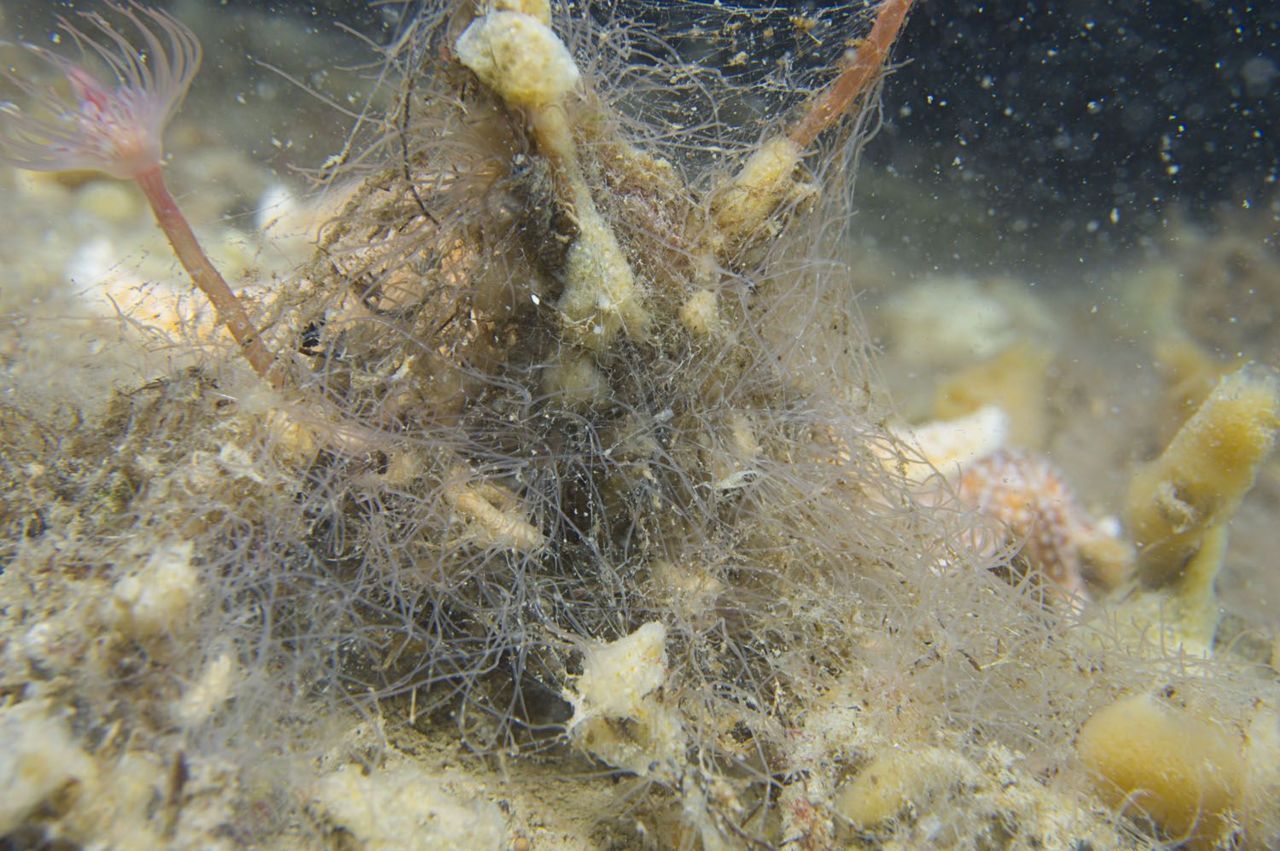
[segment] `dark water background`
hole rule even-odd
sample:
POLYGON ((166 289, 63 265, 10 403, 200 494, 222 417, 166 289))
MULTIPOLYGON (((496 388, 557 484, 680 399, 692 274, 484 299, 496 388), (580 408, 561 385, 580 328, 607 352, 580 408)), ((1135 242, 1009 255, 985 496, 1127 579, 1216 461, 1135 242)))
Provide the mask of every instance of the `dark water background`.
MULTIPOLYGON (((957 189, 981 206, 994 205, 1008 219, 1026 218, 1055 240, 1077 240, 1091 222, 1107 222, 1102 231, 1127 240, 1154 227, 1173 202, 1195 218, 1213 217, 1218 207, 1269 206, 1274 202, 1280 151, 1280 4, 1269 0, 1252 3, 1174 1, 1145 3, 1096 0, 1055 3, 998 1, 921 4, 911 20, 898 54, 911 60, 886 92, 893 123, 887 136, 912 140, 909 174, 957 189), (1110 227, 1113 209, 1123 227, 1110 227)), ((876 148, 892 162, 892 143, 876 148)))
MULTIPOLYGON (((1280 2, 1080 0, 1050 3, 1024 0, 918 0, 894 57, 903 63, 885 90, 885 127, 869 149, 867 166, 923 189, 941 209, 908 211, 904 229, 933 231, 936 261, 974 262, 995 243, 1031 242, 1042 255, 1131 247, 1167 227, 1171 215, 1206 224, 1220 222, 1225 211, 1257 210, 1275 239, 1280 149, 1280 2)), ((320 27, 337 19, 376 38, 388 36, 396 17, 414 6, 357 0, 281 0, 271 3, 232 0, 236 4, 313 18, 320 27)), ((620 1, 617 5, 656 27, 691 4, 620 1)), ((864 195, 870 220, 902 206, 896 192, 871 179, 864 195)), ((823 3, 772 4, 792 14, 820 14, 823 3)))

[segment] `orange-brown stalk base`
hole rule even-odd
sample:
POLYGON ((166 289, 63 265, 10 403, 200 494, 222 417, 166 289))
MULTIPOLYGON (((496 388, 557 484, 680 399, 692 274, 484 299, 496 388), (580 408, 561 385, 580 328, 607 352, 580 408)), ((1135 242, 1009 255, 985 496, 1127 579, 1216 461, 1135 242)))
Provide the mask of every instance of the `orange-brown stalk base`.
POLYGON ((806 113, 786 135, 802 150, 808 148, 818 136, 846 113, 855 100, 871 88, 880 75, 889 52, 902 27, 914 0, 885 0, 879 9, 871 32, 858 47, 854 61, 820 94, 806 113))

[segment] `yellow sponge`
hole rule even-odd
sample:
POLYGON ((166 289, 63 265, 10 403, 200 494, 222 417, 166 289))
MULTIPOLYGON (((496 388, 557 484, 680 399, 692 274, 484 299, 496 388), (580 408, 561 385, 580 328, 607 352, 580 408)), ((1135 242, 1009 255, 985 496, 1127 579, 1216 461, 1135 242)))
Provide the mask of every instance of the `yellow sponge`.
POLYGON ((1189 839, 1193 848, 1210 847, 1221 834, 1245 779, 1241 744, 1229 732, 1213 722, 1146 695, 1124 698, 1099 711, 1082 727, 1077 740, 1078 755, 1096 779, 1100 793, 1110 806, 1153 821, 1173 839, 1189 839))
POLYGON ((1258 467, 1272 448, 1276 426, 1280 421, 1277 403, 1277 382, 1272 372, 1248 366, 1223 378, 1197 412, 1182 426, 1162 455, 1137 473, 1130 486, 1127 503, 1128 525, 1139 549, 1138 564, 1143 578, 1149 586, 1160 586, 1177 580, 1190 559, 1198 552, 1207 532, 1230 518, 1255 480, 1258 467))

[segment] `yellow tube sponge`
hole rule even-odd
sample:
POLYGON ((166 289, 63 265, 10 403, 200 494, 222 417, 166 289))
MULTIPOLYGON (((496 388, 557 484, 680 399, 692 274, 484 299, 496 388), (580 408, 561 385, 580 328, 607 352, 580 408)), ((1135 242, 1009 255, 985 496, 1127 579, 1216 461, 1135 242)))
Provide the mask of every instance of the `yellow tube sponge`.
POLYGON ((1139 571, 1148 586, 1166 585, 1180 579, 1187 564, 1200 549, 1207 533, 1231 517, 1256 478, 1257 470, 1273 446, 1278 420, 1276 377, 1270 372, 1251 365, 1224 377, 1194 415, 1179 430, 1162 455, 1139 471, 1131 482, 1127 502, 1128 525, 1137 547, 1139 571))
POLYGON ((610 227, 589 203, 589 196, 585 196, 579 204, 578 215, 579 236, 570 248, 566 260, 564 291, 558 305, 563 318, 566 336, 583 347, 593 350, 605 348, 621 333, 634 339, 642 338, 648 329, 650 317, 644 305, 644 290, 637 282, 623 251, 610 227))
POLYGON ((541 17, 516 11, 495 11, 474 21, 458 39, 455 47, 459 60, 509 104, 516 107, 535 108, 559 102, 578 82, 580 73, 568 49, 541 17))
POLYGON ((503 0, 488 13, 474 20, 454 43, 459 60, 510 106, 527 111, 532 133, 540 152, 557 172, 565 206, 572 211, 579 234, 569 249, 564 272, 564 291, 558 305, 567 337, 580 346, 593 350, 605 349, 621 333, 633 338, 644 337, 650 318, 644 303, 644 289, 637 281, 625 253, 611 227, 597 209, 579 163, 565 102, 582 76, 565 44, 550 27, 549 7, 538 0, 503 0))
POLYGON ((794 175, 803 155, 803 150, 797 143, 784 136, 768 141, 749 157, 739 173, 716 195, 713 204, 713 214, 716 225, 727 241, 736 243, 757 230, 796 187, 794 175))
POLYGON ((1211 848, 1226 826, 1241 789, 1245 771, 1240 743, 1230 732, 1215 723, 1147 695, 1124 698, 1098 711, 1083 725, 1077 740, 1077 753, 1095 779, 1099 794, 1111 807, 1126 810, 1138 818, 1150 819, 1171 838, 1189 840, 1189 848, 1211 848))

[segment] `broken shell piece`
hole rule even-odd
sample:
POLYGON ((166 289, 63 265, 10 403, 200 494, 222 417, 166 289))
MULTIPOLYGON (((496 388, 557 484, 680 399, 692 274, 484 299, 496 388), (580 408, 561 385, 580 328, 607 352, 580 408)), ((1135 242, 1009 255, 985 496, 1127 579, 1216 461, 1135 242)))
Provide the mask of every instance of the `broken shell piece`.
POLYGON ((224 651, 212 660, 201 675, 182 696, 174 708, 174 717, 182 726, 193 727, 201 724, 213 715, 215 711, 233 695, 238 669, 235 658, 230 652, 224 651))
POLYGON ((684 729, 676 709, 663 701, 660 688, 667 678, 666 629, 661 623, 652 622, 615 641, 594 646, 585 652, 582 673, 575 685, 575 690, 565 694, 575 711, 567 727, 576 744, 610 765, 647 777, 674 777, 683 758, 686 741, 684 729))
POLYGON ((95 764, 73 739, 65 720, 57 716, 51 706, 43 702, 32 701, 0 709, 0 835, 11 835, 43 803, 64 789, 74 794, 78 787, 90 787, 98 777, 95 764))
POLYGON ((365 771, 358 766, 348 764, 323 777, 312 786, 310 793, 312 806, 352 837, 351 844, 367 851, 459 851, 474 849, 496 850, 510 847, 507 841, 508 826, 498 806, 473 790, 444 778, 430 775, 416 766, 405 764, 365 771))
POLYGON ((884 453, 882 457, 887 467, 899 471, 911 482, 921 485, 938 471, 954 482, 975 461, 1000 449, 1006 444, 1009 428, 1009 417, 1000 407, 986 406, 971 414, 954 419, 934 421, 910 428, 895 429, 896 436, 919 452, 916 458, 903 458, 897 454, 884 453))
POLYGON ((188 541, 170 541, 159 546, 150 554, 142 567, 123 576, 115 584, 112 598, 114 619, 122 631, 133 638, 146 639, 163 634, 171 634, 184 623, 198 590, 198 575, 192 563, 193 545, 188 541))

